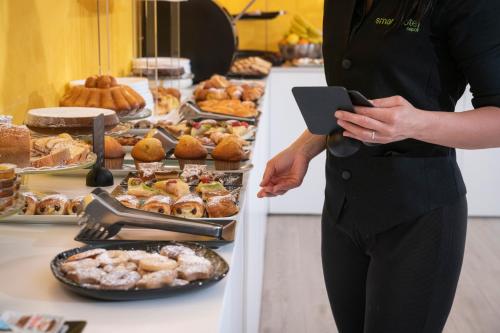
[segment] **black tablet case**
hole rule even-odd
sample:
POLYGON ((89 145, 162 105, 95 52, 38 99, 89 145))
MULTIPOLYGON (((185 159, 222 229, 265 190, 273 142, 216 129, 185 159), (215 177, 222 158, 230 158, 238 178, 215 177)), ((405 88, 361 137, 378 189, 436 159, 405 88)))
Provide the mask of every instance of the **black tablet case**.
POLYGON ((308 128, 311 133, 319 135, 328 135, 336 131, 342 129, 338 125, 334 113, 338 110, 342 110, 350 112, 354 112, 353 104, 363 106, 372 106, 367 99, 362 96, 358 91, 347 91, 345 87, 333 86, 330 87, 293 87, 292 92, 308 128))

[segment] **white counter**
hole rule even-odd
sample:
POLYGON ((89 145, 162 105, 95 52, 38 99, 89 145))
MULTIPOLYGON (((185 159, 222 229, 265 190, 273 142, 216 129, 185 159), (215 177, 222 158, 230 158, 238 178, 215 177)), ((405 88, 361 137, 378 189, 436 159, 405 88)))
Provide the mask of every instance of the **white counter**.
MULTIPOLYGON (((122 332, 181 332, 185 333, 214 332, 232 333, 245 332, 258 332, 261 299, 266 221, 268 210, 268 200, 257 199, 258 186, 268 154, 268 101, 264 98, 258 133, 252 162, 256 165, 249 178, 244 206, 239 216, 234 243, 215 250, 230 264, 230 272, 226 278, 214 286, 164 299, 130 302, 104 302, 83 298, 64 289, 52 275, 49 266, 52 259, 60 252, 84 245, 73 241, 78 231, 78 226, 5 224, 0 222, 0 313, 6 310, 43 313, 63 316, 69 320, 87 320, 86 332, 97 333, 122 332)), ((29 187, 43 188, 74 196, 89 193, 92 189, 85 187, 85 179, 81 177, 41 176, 29 176, 29 187)), ((115 178, 115 185, 122 180, 115 178)))

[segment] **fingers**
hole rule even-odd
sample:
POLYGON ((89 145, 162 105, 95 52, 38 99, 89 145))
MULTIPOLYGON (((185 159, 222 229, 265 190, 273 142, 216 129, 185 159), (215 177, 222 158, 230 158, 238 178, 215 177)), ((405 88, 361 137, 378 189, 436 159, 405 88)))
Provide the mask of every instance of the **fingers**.
POLYGON ((345 127, 340 123, 347 123, 345 122, 351 123, 363 128, 377 131, 381 131, 385 130, 385 124, 378 120, 371 118, 370 116, 357 114, 348 112, 340 111, 336 111, 335 115, 338 120, 338 124, 343 127, 345 127))
POLYGON ((377 108, 392 108, 392 107, 408 105, 409 103, 407 100, 400 96, 394 96, 390 97, 371 100, 372 104, 377 108))
POLYGON ((268 188, 263 188, 258 192, 257 196, 258 198, 275 197, 280 196, 286 194, 287 191, 281 191, 273 192, 272 189, 268 188))
POLYGON ((349 131, 344 131, 343 136, 351 138, 356 139, 363 142, 370 143, 384 144, 392 142, 389 138, 379 135, 378 136, 376 132, 375 138, 374 140, 372 134, 370 134, 370 138, 363 138, 349 131))
POLYGON ((264 187, 269 185, 271 179, 275 173, 276 169, 275 164, 272 160, 268 162, 264 173, 263 178, 260 184, 261 187, 264 187))

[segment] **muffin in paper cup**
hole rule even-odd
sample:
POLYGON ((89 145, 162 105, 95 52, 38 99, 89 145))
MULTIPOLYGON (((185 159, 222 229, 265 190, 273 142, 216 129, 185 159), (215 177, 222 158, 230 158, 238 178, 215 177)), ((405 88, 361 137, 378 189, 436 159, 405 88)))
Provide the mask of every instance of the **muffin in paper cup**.
POLYGON ((117 158, 105 158, 104 160, 106 169, 111 170, 119 170, 123 168, 124 159, 124 155, 123 157, 117 158))
POLYGON ((228 161, 214 160, 214 165, 216 170, 221 171, 228 171, 239 170, 241 166, 241 161, 228 161))

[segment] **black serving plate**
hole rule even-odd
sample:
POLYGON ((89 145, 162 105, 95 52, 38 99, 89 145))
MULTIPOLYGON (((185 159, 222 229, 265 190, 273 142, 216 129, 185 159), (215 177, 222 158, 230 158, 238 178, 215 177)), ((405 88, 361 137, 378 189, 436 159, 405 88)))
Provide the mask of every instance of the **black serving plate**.
POLYGON ((229 270, 229 266, 225 260, 212 250, 202 245, 195 243, 162 241, 160 242, 118 242, 96 246, 87 246, 66 251, 59 254, 53 259, 50 265, 52 273, 59 282, 67 289, 82 296, 99 300, 112 301, 129 301, 162 298, 186 292, 208 287, 222 280, 227 274, 229 270), (93 289, 84 287, 66 278, 64 274, 60 269, 60 264, 72 255, 92 249, 97 248, 103 248, 109 250, 143 250, 149 252, 159 252, 162 247, 168 245, 182 245, 192 249, 199 255, 211 261, 214 268, 214 276, 210 279, 206 280, 194 281, 184 286, 158 288, 156 289, 107 290, 93 289))

